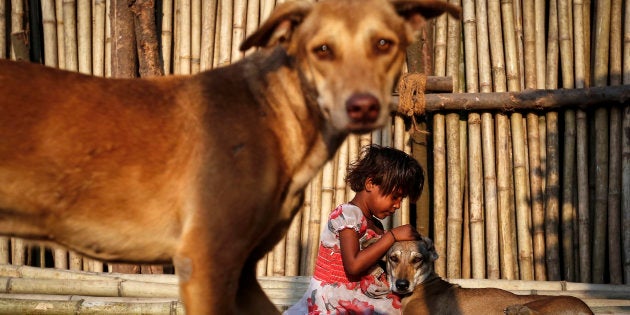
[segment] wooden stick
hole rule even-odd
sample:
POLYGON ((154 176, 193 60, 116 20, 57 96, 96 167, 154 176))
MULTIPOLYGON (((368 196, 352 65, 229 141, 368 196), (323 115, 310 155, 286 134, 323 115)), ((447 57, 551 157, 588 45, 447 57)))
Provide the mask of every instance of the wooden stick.
POLYGON ((233 20, 231 26, 232 34, 231 57, 232 62, 239 60, 243 57, 243 53, 240 51, 239 46, 243 41, 245 37, 246 22, 247 10, 247 0, 233 0, 233 14, 234 12, 233 20))
POLYGON ((77 39, 78 61, 78 68, 80 73, 91 74, 92 72, 92 20, 90 2, 88 1, 78 1, 77 6, 76 18, 77 20, 77 39))
MULTIPOLYGON (((43 31, 44 35, 44 49, 45 65, 52 67, 57 67, 58 62, 57 53, 57 38, 55 12, 55 5, 54 0, 43 0, 41 3, 43 31)), ((2 21, 0 21, 0 32, 2 27, 2 21)), ((0 37, 0 43, 2 40, 0 37)), ((0 46, 2 46, 1 42, 0 46)))
POLYGON ((562 176, 562 204, 561 213, 562 245, 561 249, 563 257, 563 278, 569 281, 575 281, 575 259, 573 255, 573 224, 575 212, 574 196, 575 160, 576 131, 575 112, 571 110, 565 111, 564 120, 565 124, 564 135, 563 161, 562 165, 563 169, 562 176))
POLYGON ((212 69, 214 57, 215 37, 216 29, 217 7, 218 0, 202 0, 202 25, 200 53, 200 70, 212 69))
MULTIPOLYGON (((595 283, 603 283, 605 274, 606 262, 606 235, 607 215, 608 173, 608 147, 609 143, 608 132, 608 112, 606 108, 598 108, 595 112, 595 161, 596 165, 595 170, 595 201, 593 252, 592 281, 595 283)), ((594 80, 595 86, 607 86, 608 74, 609 48, 610 26, 611 2, 610 0, 597 1, 597 15, 595 23, 595 31, 598 35, 595 39, 594 80)))
POLYGON ((161 35, 161 50, 163 69, 164 74, 172 74, 172 54, 173 32, 173 0, 162 0, 162 10, 163 18, 162 16, 161 35))
POLYGON ((93 13, 92 46, 92 73, 97 76, 105 76, 105 35, 106 31, 105 27, 106 13, 106 1, 98 0, 92 0, 93 13))
MULTIPOLYGON (((509 112, 525 110, 542 111, 567 107, 585 109, 596 107, 608 107, 618 105, 624 105, 630 102, 630 85, 620 85, 618 86, 608 86, 579 89, 557 89, 535 90, 519 92, 474 93, 456 94, 425 94, 425 105, 424 110, 428 112, 445 111, 473 111, 496 110, 503 112, 509 112)), ((398 97, 394 96, 392 102, 395 108, 398 103, 398 97)))
POLYGON ((532 236, 534 260, 534 275, 536 280, 546 280, 545 255, 544 224, 544 197, 542 187, 543 173, 541 169, 540 154, 541 147, 538 124, 539 118, 537 115, 531 113, 527 115, 527 124, 529 160, 529 173, 531 196, 532 222, 532 236))
MULTIPOLYGON (((610 107, 609 138, 610 142, 609 146, 608 205, 608 263, 610 283, 615 284, 619 284, 623 283, 623 278, 620 237, 621 233, 621 228, 620 224, 621 218, 620 200, 621 188, 621 120, 622 116, 620 107, 610 107)), ((622 81, 622 25, 621 20, 622 4, 622 0, 613 0, 611 7, 610 57, 609 64, 609 79, 611 85, 619 85, 622 81)), ((630 58, 630 56, 625 56, 625 58, 630 58)))
POLYGON ((0 57, 1 59, 5 59, 7 58, 6 53, 6 45, 8 42, 6 35, 6 6, 7 2, 5 1, 0 1, 0 57))
POLYGON ((447 233, 448 239, 446 255, 447 259, 447 276, 450 278, 461 278, 461 245, 462 233, 463 211, 462 207, 461 174, 460 147, 459 118, 459 114, 448 114, 446 118, 446 141, 447 175, 448 194, 447 223, 447 233))
MULTIPOLYGON (((438 255, 446 255, 446 248, 447 244, 446 231, 447 218, 446 214, 447 204, 446 185, 447 181, 446 164, 446 144, 445 117, 441 114, 437 114, 433 116, 432 128, 433 130, 433 150, 434 154, 433 161, 434 193, 434 199, 433 203, 434 211, 434 243, 438 255)), ((434 268, 437 273, 442 276, 446 276, 446 259, 439 259, 434 263, 434 268)))
POLYGON ((546 248, 547 270, 547 278, 552 281, 560 279, 559 244, 558 228, 559 220, 559 182, 559 156, 558 147, 559 139, 558 137, 557 112, 549 112, 546 117, 547 143, 547 159, 546 185, 545 194, 545 226, 546 248))

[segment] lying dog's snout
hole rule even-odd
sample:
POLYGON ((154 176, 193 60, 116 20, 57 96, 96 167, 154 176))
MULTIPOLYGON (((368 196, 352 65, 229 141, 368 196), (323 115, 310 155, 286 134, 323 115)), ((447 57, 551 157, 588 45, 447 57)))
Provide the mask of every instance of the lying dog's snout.
POLYGON ((397 279, 395 282, 395 286, 397 291, 402 292, 408 291, 410 283, 408 280, 404 279, 397 279))
POLYGON ((346 109, 349 117, 353 123, 374 123, 378 119, 380 112, 380 103, 378 99, 374 96, 370 94, 365 93, 361 94, 356 94, 349 98, 346 102, 346 109))

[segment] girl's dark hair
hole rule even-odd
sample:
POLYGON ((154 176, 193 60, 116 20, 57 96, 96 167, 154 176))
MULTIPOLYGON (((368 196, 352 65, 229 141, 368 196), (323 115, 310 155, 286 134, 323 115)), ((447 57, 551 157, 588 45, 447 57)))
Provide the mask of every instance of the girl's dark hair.
POLYGON ((370 177, 374 184, 379 186, 383 195, 388 195, 400 191, 403 197, 409 196, 412 201, 416 201, 419 197, 423 189, 424 177, 423 170, 419 163, 412 157, 402 151, 393 148, 380 146, 373 144, 363 148, 362 157, 348 167, 348 172, 346 177, 346 181, 350 186, 353 191, 358 192, 365 189, 366 180, 370 177))

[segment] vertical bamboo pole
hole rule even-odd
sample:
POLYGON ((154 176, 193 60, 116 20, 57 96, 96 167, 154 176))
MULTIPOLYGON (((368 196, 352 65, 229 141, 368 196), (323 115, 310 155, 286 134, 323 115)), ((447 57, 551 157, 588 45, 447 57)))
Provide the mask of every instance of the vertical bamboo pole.
POLYGON ((272 251, 273 255, 273 259, 269 265, 271 265, 271 272, 267 275, 274 276, 284 276, 285 272, 285 268, 286 246, 286 237, 283 237, 276 245, 272 251))
POLYGON ((260 19, 261 1, 251 0, 247 0, 247 11, 246 22, 245 37, 246 37, 254 33, 257 29, 260 23, 260 19))
POLYGON ((110 23, 111 19, 109 17, 108 12, 111 12, 110 7, 111 1, 106 1, 105 8, 105 16, 106 14, 105 23, 105 28, 104 61, 104 77, 111 77, 111 64, 112 66, 111 57, 111 44, 112 40, 111 35, 111 27, 110 23))
MULTIPOLYGON (((448 239, 446 255, 447 265, 447 276, 450 278, 457 278, 461 277, 462 242, 463 205, 462 180, 461 175, 459 119, 459 114, 446 114, 447 172, 448 176, 447 181, 448 188, 447 197, 447 232, 448 239)), ((446 75, 454 78, 453 91, 460 91, 459 77, 460 55, 460 36, 461 30, 459 21, 449 16, 447 20, 447 46, 446 75)), ((448 2, 457 5, 461 2, 457 0, 451 0, 448 2)))
MULTIPOLYGON (((576 268, 578 272, 576 279, 582 282, 590 282, 591 250, 591 243, 588 180, 588 138, 587 134, 588 126, 586 111, 577 109, 575 114, 576 128, 576 165, 577 187, 577 210, 578 224, 577 228, 578 250, 578 260, 576 263, 576 268)), ((575 85, 578 89, 586 87, 587 74, 589 70, 586 66, 587 55, 585 41, 585 29, 589 26, 584 24, 584 4, 582 0, 577 0, 573 2, 574 33, 575 71, 575 85)))
MULTIPOLYGON (((471 261, 470 226, 470 213, 468 173, 468 141, 468 135, 467 120, 459 119, 460 159, 460 174, 461 172, 460 191, 462 194, 462 220, 463 218, 462 227, 461 262, 461 278, 472 278, 471 261)), ((462 87, 465 86, 465 80, 462 80, 462 87)))
MULTIPOLYGON (((623 263, 624 283, 630 285, 630 134, 624 132, 622 143, 622 233, 623 263)), ((623 63, 623 84, 630 84, 630 58, 626 57, 630 55, 630 5, 625 5, 624 40, 623 56, 625 56, 623 63)), ((625 105, 623 115, 623 130, 630 130, 630 105, 625 105)))
POLYGON ((319 237, 322 226, 327 224, 327 218, 325 218, 326 221, 321 222, 321 214, 322 210, 321 203, 321 194, 322 172, 321 170, 311 182, 311 210, 309 220, 309 227, 308 248, 307 253, 310 254, 307 258, 306 266, 308 275, 311 275, 314 270, 315 262, 317 257, 319 246, 319 237))
POLYGON ((191 0, 180 0, 180 21, 177 26, 177 31, 176 35, 179 36, 179 57, 177 61, 179 64, 179 70, 178 74, 191 74, 191 24, 192 26, 191 17, 191 0))
MULTIPOLYGON (((446 143, 445 118, 443 114, 435 114, 433 117, 432 128, 433 126, 434 166, 434 233, 434 244, 438 254, 446 256, 446 246, 447 242, 446 235, 446 210, 447 206, 446 185, 447 181, 446 166, 446 143)), ((435 271, 442 276, 447 276, 446 269, 446 259, 438 259, 434 265, 435 271)))
MULTIPOLYGON (((445 118, 444 114, 435 113, 432 119, 434 154, 433 160, 434 194, 433 208, 434 214, 434 221, 433 238, 437 253, 446 258, 446 248, 447 244, 446 231, 446 215, 447 203, 446 182, 447 178, 446 173, 446 145, 445 118)), ((436 19, 435 29, 434 60, 434 65, 435 75, 440 76, 446 76, 446 61, 447 15, 442 15, 436 19)), ((442 276, 446 276, 446 259, 439 259, 434 263, 434 268, 437 273, 442 276)))
POLYGON ((232 31, 230 27, 228 27, 232 25, 233 17, 233 0, 219 0, 220 6, 220 19, 219 21, 220 25, 218 39, 219 41, 218 46, 218 55, 217 66, 222 66, 230 64, 231 60, 232 35, 232 31))
MULTIPOLYGON (((232 28, 232 37, 231 58, 232 62, 236 61, 242 58, 242 54, 239 49, 240 43, 244 40, 246 24, 247 8, 247 0, 234 0, 232 28)), ((249 0, 254 1, 256 0, 249 0)))
POLYGON ((202 0, 202 28, 201 35, 200 58, 200 70, 206 70, 212 68, 214 57, 215 37, 216 29, 217 7, 218 0, 202 0))
MULTIPOLYGON (((57 67, 57 35, 56 30, 55 7, 54 0, 42 0, 41 4, 42 16, 43 29, 44 37, 44 60, 46 65, 52 67, 57 67)), ((1 20, 0 24, 2 24, 1 20)))
MULTIPOLYGON (((620 221, 621 221, 620 199, 621 195, 621 132, 622 116, 620 107, 610 107, 609 152, 608 216, 608 245, 609 261, 608 265, 610 276, 609 282, 613 284, 622 284, 623 278, 620 237, 621 233, 620 221)), ((622 0, 613 0, 611 7, 610 55, 609 64, 610 68, 609 75, 610 85, 620 85, 622 81, 622 39, 622 0)))
MULTIPOLYGON (((545 242, 547 267, 547 280, 555 281, 560 280, 559 239, 558 231, 559 213, 559 194, 560 190, 559 181, 559 154, 558 150, 559 140, 557 120, 558 116, 557 112, 547 112, 545 120, 546 137, 545 164, 545 242)), ((558 58, 558 38, 557 1, 551 0, 549 6, 549 30, 547 41, 546 88, 553 89, 557 88, 558 58)))
POLYGON ((93 0, 92 4, 93 10, 93 25, 92 32, 93 30, 92 41, 92 73, 97 76, 105 76, 105 34, 106 6, 106 1, 100 0, 93 0))
POLYGON ((300 254, 300 275, 311 275, 313 271, 313 266, 311 265, 310 258, 312 255, 311 250, 318 250, 318 246, 314 246, 313 241, 311 238, 311 215, 312 209, 311 205, 312 199, 312 183, 310 183, 306 186, 305 191, 304 202, 302 208, 302 216, 301 220, 302 224, 300 242, 301 249, 300 254))
MULTIPOLYGON (((483 203, 483 182, 481 136, 481 116, 477 113, 470 113, 468 116, 468 144, 470 160, 468 164, 469 180, 468 188, 469 192, 470 235, 472 278, 485 278, 485 251, 484 228, 483 203)), ((478 83, 477 79, 479 76, 477 50, 477 27, 476 10, 474 1, 464 1, 463 6, 464 41, 466 73, 466 91, 474 93, 478 92, 478 83)))
POLYGON ((163 67, 163 71, 165 75, 172 74, 172 54, 173 32, 173 0, 162 0, 162 13, 163 15, 161 29, 161 51, 163 67))
MULTIPOLYGON (((0 57, 1 59, 5 59, 7 58, 6 53, 6 45, 8 42, 6 35, 7 30, 6 27, 7 23, 6 22, 6 1, 0 1, 0 57)), ((0 243, 4 243, 4 238, 0 238, 0 243)))
MULTIPOLYGON (((603 283, 605 274, 606 262, 606 229, 608 213, 607 203, 608 185, 608 153, 609 149, 608 126, 608 112, 606 108, 597 108, 595 112, 595 161, 596 165, 595 170, 595 204, 594 227, 592 279, 594 283, 603 283)), ((595 86, 603 86, 607 85, 608 73, 609 49, 611 4, 611 0, 601 0, 597 2, 597 14, 595 24, 595 49, 594 80, 595 86)))
POLYGON ((90 1, 77 1, 77 11, 76 15, 77 21, 77 32, 78 66, 79 73, 92 74, 92 42, 91 3, 90 1))
POLYGON ((77 46, 76 13, 76 2, 71 0, 63 1, 63 24, 64 42, 65 64, 65 70, 78 71, 77 46))
POLYGON ((194 74, 200 72, 201 46, 201 36, 202 28, 201 21, 202 17, 201 12, 201 0, 192 0, 191 3, 191 64, 191 73, 194 74))
POLYGON ((286 251, 285 268, 285 272, 283 276, 299 276, 300 258, 300 236, 301 218, 301 214, 298 212, 293 219, 291 224, 288 230, 286 240, 286 251))
POLYGON ((63 2, 59 0, 55 0, 55 12, 57 27, 56 26, 57 38, 57 45, 58 67, 61 69, 66 69, 65 62, 65 36, 64 32, 65 26, 63 14, 63 2))
MULTIPOLYGON (((484 196, 483 205, 485 205, 485 228, 484 243, 486 246, 486 277, 490 279, 499 279, 500 275, 498 233, 497 203, 496 184, 494 136, 493 128, 494 124, 492 114, 484 112, 481 116, 482 150, 483 158, 483 192, 484 196)), ((489 50, 488 27, 488 10, 486 1, 476 1, 477 35, 477 40, 480 92, 492 92, 492 74, 489 50)), ((471 184, 473 176, 471 171, 471 184)))
MULTIPOLYGON (((404 145, 405 123, 403 118, 399 115, 395 115, 394 120, 394 130, 393 134, 394 138, 394 148, 401 150, 404 150, 404 145)), ((390 218, 392 227, 398 226, 402 224, 408 223, 409 212, 408 211, 408 204, 404 203, 409 199, 405 198, 402 205, 401 203, 401 208, 397 211, 390 218)), ((361 136, 361 148, 370 143, 372 138, 361 136)))
POLYGON ((346 184, 345 180, 348 164, 348 140, 346 139, 339 149, 337 153, 337 172, 335 178, 335 182, 334 203, 333 203, 335 207, 343 203, 347 202, 346 195, 346 184))

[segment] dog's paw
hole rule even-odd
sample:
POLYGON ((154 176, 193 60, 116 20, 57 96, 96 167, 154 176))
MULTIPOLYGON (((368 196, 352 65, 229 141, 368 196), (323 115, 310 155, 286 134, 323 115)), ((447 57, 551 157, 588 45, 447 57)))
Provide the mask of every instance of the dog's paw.
POLYGON ((515 305, 511 305, 505 308, 504 310, 504 314, 509 315, 528 315, 539 314, 526 306, 521 304, 517 304, 515 305))

